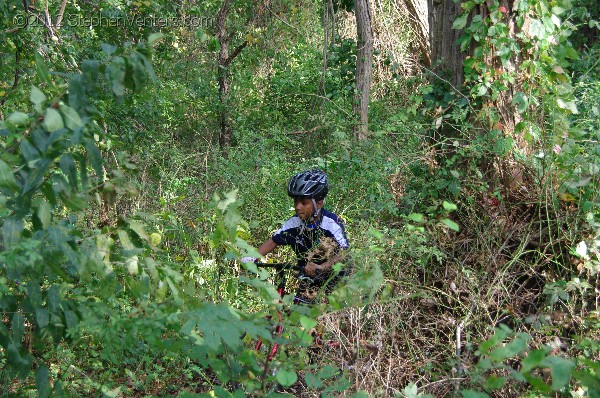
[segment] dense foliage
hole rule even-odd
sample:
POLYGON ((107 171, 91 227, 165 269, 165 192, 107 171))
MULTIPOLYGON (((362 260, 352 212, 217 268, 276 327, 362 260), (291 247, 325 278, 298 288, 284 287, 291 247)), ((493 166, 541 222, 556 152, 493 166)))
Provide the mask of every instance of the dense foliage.
MULTIPOLYGON (((342 28, 323 43, 328 2, 275 2, 233 1, 224 22, 230 51, 241 49, 222 75, 218 21, 224 2, 103 1, 75 3, 48 0, 45 5, 10 0, 0 5, 0 58, 0 223, 0 387, 10 396, 51 396, 355 396, 600 396, 600 330, 598 280, 600 273, 600 88, 598 68, 598 5, 591 1, 518 1, 510 11, 502 1, 465 0, 453 27, 462 31, 461 46, 471 54, 465 62, 465 86, 451 87, 440 72, 412 76, 397 63, 407 54, 378 51, 368 139, 356 142, 352 135, 356 40, 342 28), (284 189, 290 175, 315 166, 327 171, 331 186, 326 206, 344 218, 352 247, 352 274, 326 299, 312 307, 294 305, 289 295, 280 300, 268 270, 240 264, 293 213, 284 189), (219 147, 219 129, 225 110, 234 133, 229 148, 219 147), (253 343, 282 346, 272 360, 253 343), (281 336, 272 335, 273 321, 281 314, 285 328, 281 336), (226 103, 218 86, 225 75, 230 89, 226 103), (317 329, 325 342, 313 338, 317 329)), ((331 4, 337 28, 351 24, 352 4, 331 4)), ((374 18, 401 20, 394 2, 382 2, 374 18)), ((292 252, 283 248, 269 257, 273 261, 294 262, 292 252)), ((395 35, 411 49, 410 36, 390 30, 377 35, 395 35)))

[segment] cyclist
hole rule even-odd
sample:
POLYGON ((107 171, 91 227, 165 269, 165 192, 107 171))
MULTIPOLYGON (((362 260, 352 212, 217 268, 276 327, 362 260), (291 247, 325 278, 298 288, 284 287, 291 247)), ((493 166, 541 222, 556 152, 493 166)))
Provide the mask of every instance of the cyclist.
MULTIPOLYGON (((258 251, 263 257, 281 245, 290 245, 297 256, 298 264, 302 270, 300 277, 300 285, 296 293, 295 302, 309 304, 313 303, 318 292, 322 289, 327 293, 331 291, 339 279, 343 275, 343 271, 335 276, 332 268, 337 263, 343 260, 344 253, 349 247, 343 224, 338 216, 322 207, 329 189, 327 177, 323 171, 315 169, 302 172, 292 177, 288 186, 288 195, 293 198, 294 202, 295 215, 287 220, 279 230, 259 247, 258 251)), ((253 262, 257 259, 250 257, 243 257, 242 262, 253 262)))

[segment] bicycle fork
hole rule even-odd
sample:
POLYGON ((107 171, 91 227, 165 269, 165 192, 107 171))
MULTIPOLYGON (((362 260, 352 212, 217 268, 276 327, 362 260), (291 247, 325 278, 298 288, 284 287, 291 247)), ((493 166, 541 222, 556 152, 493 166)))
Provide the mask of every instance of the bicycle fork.
MULTIPOLYGON (((283 324, 283 319, 282 315, 280 311, 278 311, 278 323, 273 331, 273 335, 275 338, 280 337, 284 329, 283 324)), ((275 341, 272 346, 267 357, 267 361, 270 362, 275 356, 279 347, 279 343, 275 341)), ((263 343, 261 339, 256 342, 255 351, 259 351, 263 343)), ((283 297, 283 286, 278 286, 277 290, 280 296, 283 297)))

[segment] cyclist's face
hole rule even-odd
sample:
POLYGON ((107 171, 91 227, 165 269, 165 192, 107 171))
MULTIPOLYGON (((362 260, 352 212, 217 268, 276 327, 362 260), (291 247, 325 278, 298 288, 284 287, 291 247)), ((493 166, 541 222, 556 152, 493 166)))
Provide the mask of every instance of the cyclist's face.
POLYGON ((313 216, 314 212, 314 207, 311 199, 305 198, 294 198, 294 208, 298 216, 303 220, 308 220, 313 216))

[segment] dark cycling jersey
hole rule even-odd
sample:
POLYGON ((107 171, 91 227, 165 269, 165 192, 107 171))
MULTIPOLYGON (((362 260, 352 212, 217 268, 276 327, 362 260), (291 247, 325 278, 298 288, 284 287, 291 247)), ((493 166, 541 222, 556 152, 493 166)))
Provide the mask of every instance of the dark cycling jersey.
MULTIPOLYGON (((287 220, 281 228, 272 236, 272 240, 278 245, 287 245, 291 246, 297 257, 299 266, 304 267, 308 262, 307 256, 312 249, 318 246, 322 238, 332 238, 339 245, 339 249, 346 250, 349 246, 343 224, 338 216, 322 208, 319 219, 313 224, 307 224, 296 215, 287 220)), ((336 277, 332 278, 332 270, 318 272, 316 276, 310 280, 301 279, 301 283, 296 294, 296 302, 310 303, 313 302, 315 292, 321 288, 325 288, 327 294, 343 274, 343 272, 336 277)), ((320 264, 330 259, 325 258, 323 259, 311 259, 310 261, 320 264)))
POLYGON ((278 245, 290 245, 296 254, 300 266, 306 265, 306 256, 311 249, 318 245, 321 238, 326 237, 332 238, 337 242, 341 249, 347 250, 349 246, 342 222, 337 215, 324 209, 321 209, 321 215, 319 220, 313 224, 307 224, 296 215, 287 220, 281 228, 273 235, 272 240, 278 245))

